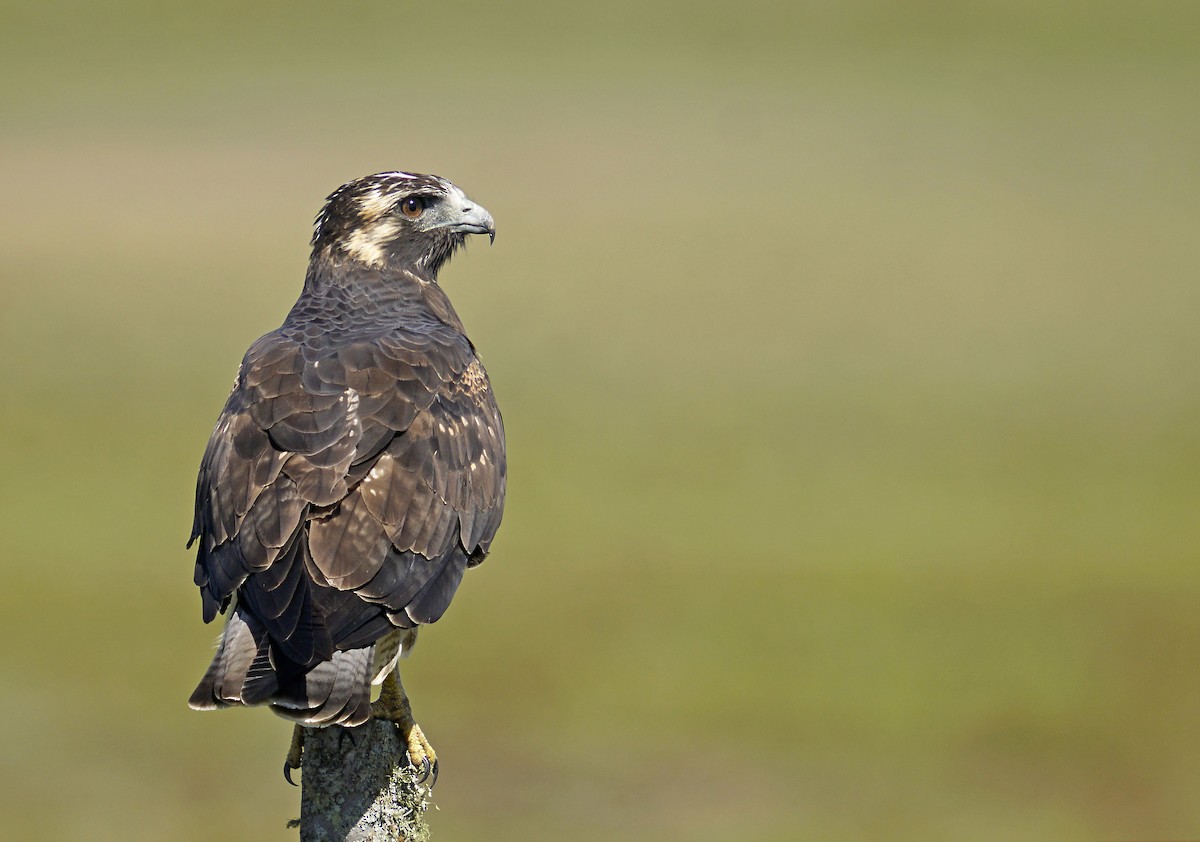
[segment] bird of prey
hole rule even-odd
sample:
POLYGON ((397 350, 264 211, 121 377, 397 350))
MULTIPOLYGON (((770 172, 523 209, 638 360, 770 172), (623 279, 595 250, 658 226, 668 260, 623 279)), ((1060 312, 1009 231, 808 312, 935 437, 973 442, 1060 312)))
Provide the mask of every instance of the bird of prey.
POLYGON ((436 275, 471 233, 496 235, 492 216, 455 185, 437 176, 388 171, 351 181, 330 195, 315 221, 311 256, 302 292, 281 326, 256 341, 247 352, 203 456, 197 483, 192 543, 198 543, 195 573, 205 622, 228 615, 213 661, 189 701, 193 709, 262 704, 298 724, 284 772, 300 767, 304 726, 359 725, 372 716, 397 723, 413 766, 436 774, 436 756, 415 721, 397 674, 397 659, 410 651, 420 625, 437 621, 446 610, 466 570, 484 560, 502 517, 506 483, 504 431, 489 379, 436 275), (371 687, 380 685, 379 701, 371 704, 371 687))

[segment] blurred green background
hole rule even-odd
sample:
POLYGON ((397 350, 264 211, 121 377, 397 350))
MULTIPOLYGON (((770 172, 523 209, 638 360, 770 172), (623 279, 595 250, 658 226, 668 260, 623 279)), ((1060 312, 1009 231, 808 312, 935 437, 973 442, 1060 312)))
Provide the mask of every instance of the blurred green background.
POLYGON ((7 2, 0 13, 0 659, 0 827, 14 840, 290 839, 299 796, 279 776, 290 726, 264 711, 194 714, 184 702, 208 661, 217 628, 203 626, 187 550, 195 468, 244 348, 279 323, 301 287, 310 221, 332 188, 365 172, 401 168, 447 175, 494 213, 499 239, 458 259, 442 277, 494 377, 510 436, 509 512, 489 562, 469 575, 445 621, 426 631, 404 674, 418 715, 444 760, 431 826, 439 840, 1170 839, 1200 834, 1200 305, 1199 4, 1102 2, 664 2, 302 3, 7 2))

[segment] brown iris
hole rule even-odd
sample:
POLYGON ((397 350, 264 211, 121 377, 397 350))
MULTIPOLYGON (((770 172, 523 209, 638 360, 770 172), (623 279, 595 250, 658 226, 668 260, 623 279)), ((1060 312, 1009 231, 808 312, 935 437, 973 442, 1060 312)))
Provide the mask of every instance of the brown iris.
POLYGON ((400 206, 402 214, 411 219, 419 217, 425 208, 425 202, 419 197, 409 197, 402 201, 400 206))

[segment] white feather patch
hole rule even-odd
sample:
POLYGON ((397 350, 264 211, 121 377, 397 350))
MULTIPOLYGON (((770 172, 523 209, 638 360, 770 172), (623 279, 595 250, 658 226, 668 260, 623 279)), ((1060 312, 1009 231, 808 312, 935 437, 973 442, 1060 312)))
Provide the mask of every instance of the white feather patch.
POLYGON ((377 188, 364 194, 359 201, 360 211, 365 218, 374 220, 390 212, 394 205, 395 195, 377 188))
POLYGON ((385 259, 385 246, 400 230, 400 223, 385 219, 363 228, 354 231, 346 242, 346 251, 354 258, 372 267, 382 266, 385 259))
POLYGON ((396 629, 376 641, 372 669, 373 677, 371 683, 376 686, 381 684, 389 673, 393 671, 401 657, 407 657, 415 644, 417 635, 417 629, 396 629))

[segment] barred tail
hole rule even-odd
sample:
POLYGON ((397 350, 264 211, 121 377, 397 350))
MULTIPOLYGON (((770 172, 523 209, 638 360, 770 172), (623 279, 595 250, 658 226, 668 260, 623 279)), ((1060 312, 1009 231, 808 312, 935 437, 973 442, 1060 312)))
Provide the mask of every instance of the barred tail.
POLYGON ((279 650, 272 659, 270 639, 264 626, 239 605, 231 613, 212 662, 189 700, 189 707, 199 710, 210 710, 237 705, 269 704, 280 715, 310 726, 332 725, 356 726, 370 717, 370 687, 376 673, 374 645, 333 653, 331 659, 307 668, 290 662, 279 650))

